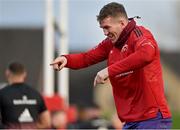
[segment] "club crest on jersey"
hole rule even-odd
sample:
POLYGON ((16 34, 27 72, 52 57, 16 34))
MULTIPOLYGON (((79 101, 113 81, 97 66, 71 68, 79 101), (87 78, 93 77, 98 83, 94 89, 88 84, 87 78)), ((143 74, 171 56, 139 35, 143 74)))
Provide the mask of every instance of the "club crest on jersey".
POLYGON ((126 52, 128 49, 128 45, 126 44, 122 47, 121 52, 126 52))

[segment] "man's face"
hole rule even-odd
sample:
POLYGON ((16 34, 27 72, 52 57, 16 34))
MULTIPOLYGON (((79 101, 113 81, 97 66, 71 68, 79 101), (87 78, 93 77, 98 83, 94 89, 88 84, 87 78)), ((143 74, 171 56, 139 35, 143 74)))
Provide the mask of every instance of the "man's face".
POLYGON ((108 37, 112 42, 113 43, 117 42, 118 39, 121 33, 124 28, 124 27, 121 21, 119 20, 121 19, 110 17, 108 17, 104 19, 100 22, 100 27, 103 29, 104 35, 108 37))

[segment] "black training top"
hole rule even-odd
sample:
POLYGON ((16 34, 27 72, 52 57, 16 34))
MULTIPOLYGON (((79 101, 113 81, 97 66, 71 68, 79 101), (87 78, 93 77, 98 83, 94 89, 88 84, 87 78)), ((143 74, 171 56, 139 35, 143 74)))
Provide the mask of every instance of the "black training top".
POLYGON ((31 87, 23 83, 18 83, 10 85, 9 85, 0 90, 0 108, 1 124, 7 128, 20 128, 24 127, 22 125, 23 123, 26 127, 27 126, 34 123, 36 120, 37 122, 38 116, 39 114, 47 109, 46 107, 43 99, 39 92, 34 89, 31 87))

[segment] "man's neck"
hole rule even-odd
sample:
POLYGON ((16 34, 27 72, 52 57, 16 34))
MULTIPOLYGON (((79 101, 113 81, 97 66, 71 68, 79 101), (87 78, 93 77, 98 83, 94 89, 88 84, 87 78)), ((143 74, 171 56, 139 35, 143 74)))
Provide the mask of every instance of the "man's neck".
POLYGON ((20 78, 11 78, 13 79, 9 79, 8 83, 9 81, 9 85, 10 84, 23 83, 24 81, 24 79, 20 78))

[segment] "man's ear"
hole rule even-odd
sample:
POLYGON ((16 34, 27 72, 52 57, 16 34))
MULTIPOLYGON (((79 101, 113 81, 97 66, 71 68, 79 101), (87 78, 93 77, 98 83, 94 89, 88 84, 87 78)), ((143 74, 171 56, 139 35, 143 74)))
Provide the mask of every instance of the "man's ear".
POLYGON ((119 23, 123 30, 127 25, 128 23, 126 19, 122 18, 119 20, 119 23))
POLYGON ((126 25, 126 23, 124 19, 120 19, 120 21, 119 21, 122 27, 125 27, 126 25))

